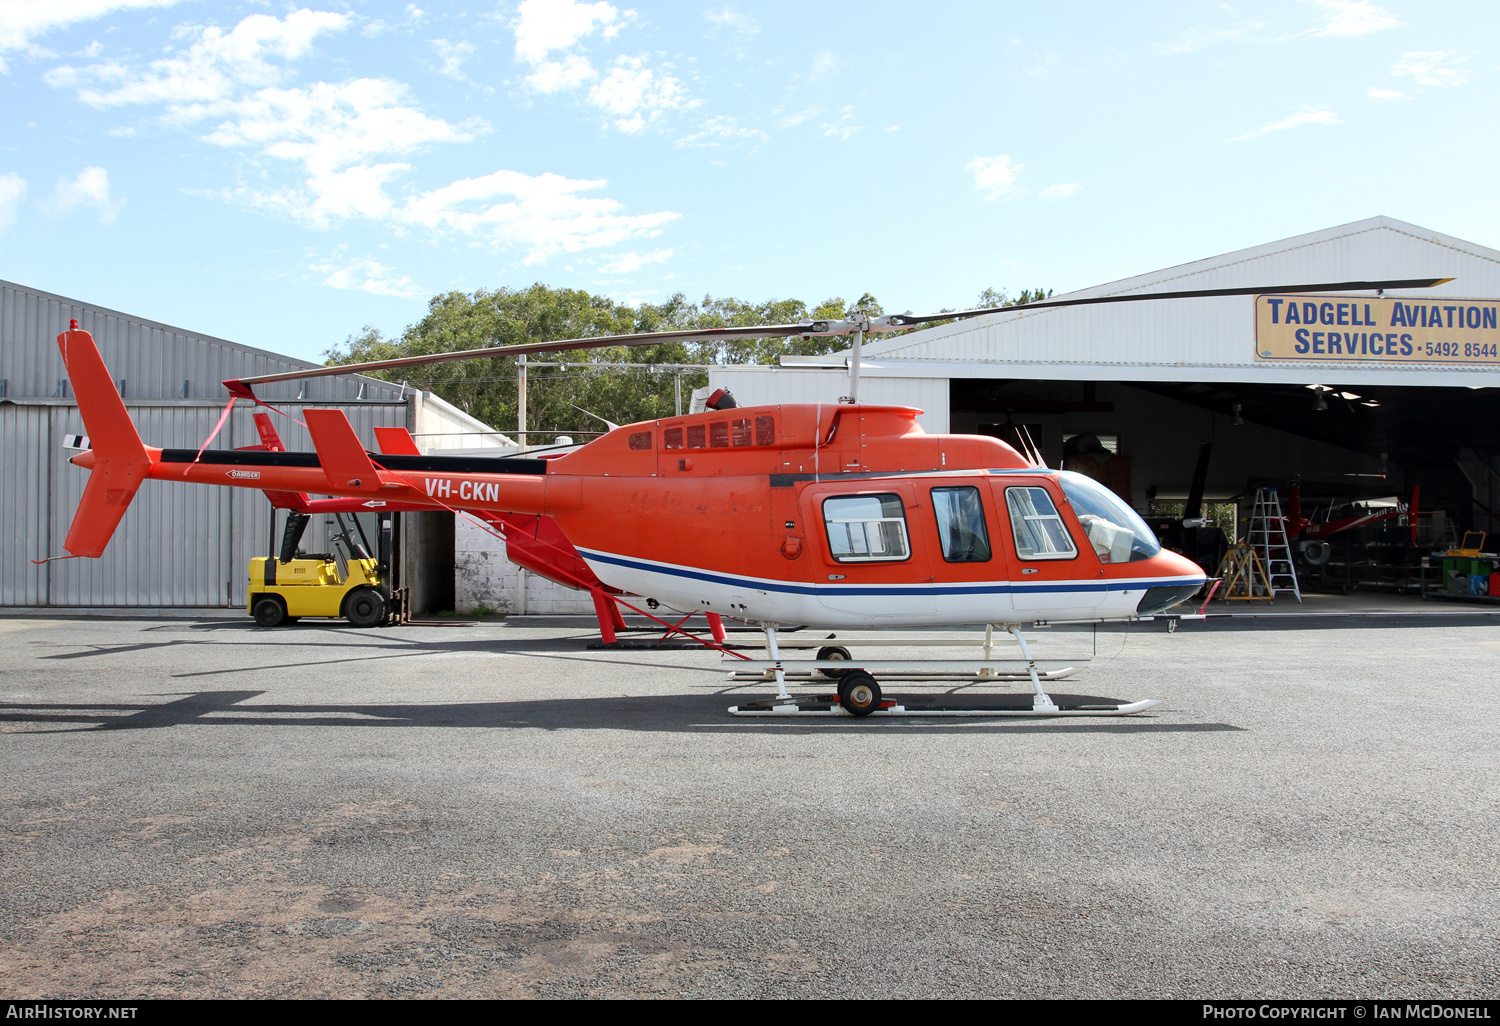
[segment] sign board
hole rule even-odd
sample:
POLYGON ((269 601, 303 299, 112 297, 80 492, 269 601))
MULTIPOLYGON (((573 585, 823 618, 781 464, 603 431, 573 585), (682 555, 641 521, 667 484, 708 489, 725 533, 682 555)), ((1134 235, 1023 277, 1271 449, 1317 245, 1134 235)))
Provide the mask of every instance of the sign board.
POLYGON ((1443 298, 1419 299, 1287 294, 1255 296, 1256 354, 1257 361, 1300 361, 1367 364, 1399 363, 1500 365, 1500 300, 1443 298))

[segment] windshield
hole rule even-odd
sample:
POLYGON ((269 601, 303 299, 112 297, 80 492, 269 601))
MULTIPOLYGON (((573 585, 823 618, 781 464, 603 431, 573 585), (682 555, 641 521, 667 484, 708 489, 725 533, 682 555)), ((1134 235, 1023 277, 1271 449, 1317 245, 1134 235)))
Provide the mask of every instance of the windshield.
POLYGON ((1098 482, 1075 472, 1060 471, 1059 475, 1063 489, 1101 562, 1114 563, 1142 560, 1157 555, 1162 548, 1146 524, 1124 501, 1098 482))

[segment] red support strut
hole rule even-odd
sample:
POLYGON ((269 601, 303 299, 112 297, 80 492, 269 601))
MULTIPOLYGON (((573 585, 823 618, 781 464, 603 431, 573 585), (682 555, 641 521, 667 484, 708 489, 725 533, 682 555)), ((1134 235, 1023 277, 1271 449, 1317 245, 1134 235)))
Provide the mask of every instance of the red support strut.
POLYGON ((720 615, 713 612, 706 612, 705 615, 713 637, 716 642, 721 645, 725 643, 727 639, 727 635, 720 615))

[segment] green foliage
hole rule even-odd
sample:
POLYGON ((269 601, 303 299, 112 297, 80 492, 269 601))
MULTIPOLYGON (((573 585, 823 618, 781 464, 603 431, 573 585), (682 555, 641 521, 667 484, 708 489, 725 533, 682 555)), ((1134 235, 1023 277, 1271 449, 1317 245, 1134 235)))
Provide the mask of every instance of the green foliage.
MULTIPOLYGON (((643 304, 636 308, 576 289, 554 289, 538 283, 527 288, 452 292, 432 297, 426 315, 397 338, 387 338, 370 326, 324 354, 329 364, 345 364, 507 345, 650 332, 801 323, 811 320, 840 320, 857 312, 876 317, 884 310, 868 292, 851 305, 835 296, 812 308, 795 299, 751 303, 728 297, 707 297, 695 304, 680 293, 660 304, 643 304)), ((530 429, 564 433, 603 429, 603 424, 579 410, 622 424, 674 415, 676 404, 674 372, 647 369, 538 367, 537 363, 736 364, 776 365, 781 355, 824 355, 845 351, 850 343, 845 337, 790 337, 737 340, 676 341, 631 347, 621 346, 532 356, 528 371, 527 418, 530 429)), ((379 372, 374 375, 428 390, 500 430, 513 429, 518 421, 517 360, 513 357, 495 357, 379 372)), ((980 295, 982 305, 1011 305, 1043 298, 1041 290, 1025 291, 1014 301, 990 288, 980 295)), ((683 370, 680 375, 684 410, 691 390, 707 383, 707 371, 683 370)))

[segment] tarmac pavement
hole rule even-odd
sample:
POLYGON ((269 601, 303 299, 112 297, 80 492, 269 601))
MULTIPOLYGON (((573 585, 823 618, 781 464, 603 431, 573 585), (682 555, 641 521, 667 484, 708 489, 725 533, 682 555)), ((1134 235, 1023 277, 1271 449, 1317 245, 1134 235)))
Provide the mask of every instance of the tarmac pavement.
MULTIPOLYGON (((0 619, 0 994, 7 998, 651 996, 676 997, 1493 997, 1500 972, 1500 897, 1497 893, 1500 619, 1481 616, 1262 619, 1035 633, 1037 657, 1095 658, 1056 694, 1166 701, 1141 717, 1085 720, 735 720, 725 708, 768 687, 731 687, 714 652, 588 650, 583 626, 498 623, 360 630, 312 621, 265 631, 246 619, 0 619)), ((896 684, 887 694, 936 696, 949 686, 896 684)), ((1025 691, 991 685, 965 702, 1025 691)))

